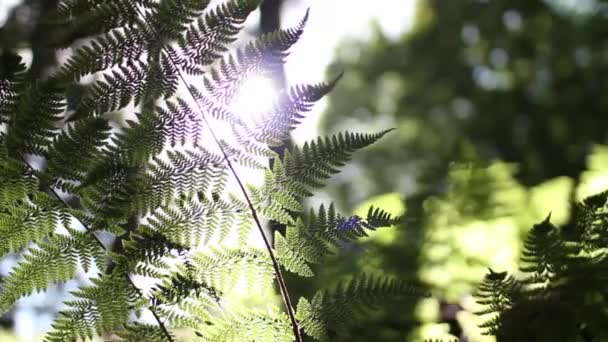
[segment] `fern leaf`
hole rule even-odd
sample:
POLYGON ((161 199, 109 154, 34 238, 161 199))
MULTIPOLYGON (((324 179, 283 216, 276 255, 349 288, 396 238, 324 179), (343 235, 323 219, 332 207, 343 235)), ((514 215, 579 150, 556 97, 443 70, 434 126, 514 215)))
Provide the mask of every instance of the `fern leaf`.
POLYGON ((330 91, 331 91, 341 76, 339 76, 331 82, 326 84, 325 83, 310 85, 297 85, 281 92, 270 110, 260 115, 260 119, 256 120, 251 127, 247 127, 243 135, 252 138, 261 143, 273 146, 281 146, 289 136, 289 132, 299 125, 305 117, 305 113, 311 110, 312 106, 330 91))
POLYGON ((49 149, 47 156, 49 173, 58 178, 62 178, 70 180, 80 181, 84 179, 91 164, 93 164, 101 158, 101 150, 106 145, 106 140, 109 136, 110 128, 106 120, 99 118, 94 119, 79 121, 75 124, 70 126, 55 138, 49 149))
POLYGON ((202 67, 209 65, 222 56, 227 50, 227 45, 235 41, 237 35, 241 30, 245 21, 248 16, 259 4, 259 0, 233 0, 220 4, 200 18, 194 23, 190 24, 184 34, 180 36, 178 42, 180 51, 175 53, 179 66, 190 74, 201 74, 204 72, 202 67))
POLYGON ((283 342, 293 341, 293 336, 287 316, 274 308, 269 312, 259 311, 253 311, 228 315, 212 320, 209 325, 201 333, 202 341, 225 342, 254 341, 283 342))
POLYGON ((74 52, 73 56, 68 60, 54 76, 55 79, 62 81, 73 80, 77 80, 89 74, 104 70, 128 61, 136 61, 144 54, 144 41, 138 32, 133 29, 115 29, 95 39, 88 45, 83 46, 74 52))
POLYGON ((327 333, 329 329, 345 332, 347 323, 352 323, 354 318, 363 314, 368 310, 384 302, 409 299, 427 295, 416 288, 406 283, 386 278, 363 274, 345 283, 341 283, 333 291, 324 290, 317 293, 310 302, 302 297, 298 305, 298 318, 304 331, 309 335, 319 340, 327 340, 327 333))
POLYGON ((38 246, 30 249, 24 258, 1 284, 0 299, 0 312, 5 312, 19 299, 34 292, 46 289, 51 283, 66 282, 74 277, 80 260, 85 270, 89 270, 93 261, 99 268, 103 263, 103 258, 98 246, 94 246, 89 236, 72 231, 73 236, 55 234, 48 242, 42 243, 38 246))
MULTIPOLYGON (((119 339, 115 341, 130 342, 139 342, 143 341, 150 342, 172 342, 167 337, 164 331, 157 325, 147 324, 137 322, 133 322, 126 325, 125 330, 117 331, 116 334, 119 338, 119 339)), ((176 337, 169 331, 174 341, 176 337)))
POLYGON ((201 15, 211 1, 209 0, 167 0, 159 3, 155 3, 152 9, 152 15, 146 20, 153 26, 153 30, 159 35, 161 40, 173 40, 179 38, 181 34, 191 22, 201 15))
POLYGON ((67 47, 77 39, 98 34, 100 32, 106 32, 120 27, 124 27, 135 24, 137 16, 132 2, 137 2, 144 6, 148 5, 154 0, 115 1, 95 0, 67 0, 58 4, 57 9, 44 19, 48 23, 61 24, 64 30, 56 36, 51 38, 49 45, 56 47, 67 47))
MULTIPOLYGON (((315 275, 307 262, 306 257, 298 253, 299 250, 307 247, 304 245, 299 245, 298 248, 291 248, 287 241, 279 232, 275 232, 275 246, 277 257, 283 267, 292 272, 304 277, 311 277, 315 275)), ((295 229, 289 229, 288 232, 293 232, 295 229)), ((291 238, 292 244, 293 247, 293 238, 291 238)))
POLYGON ((288 51, 299 39, 303 32, 304 27, 308 17, 308 12, 300 23, 294 28, 282 30, 262 36, 255 41, 239 49, 234 53, 222 59, 217 67, 211 69, 208 75, 204 77, 204 83, 207 93, 224 105, 227 106, 233 102, 239 88, 248 77, 255 76, 266 76, 271 75, 276 66, 283 64, 288 51))
POLYGON ((14 114, 19 99, 19 95, 22 90, 23 84, 23 77, 26 70, 26 66, 22 61, 21 57, 6 50, 3 50, 0 56, 0 120, 3 122, 7 122, 14 114))
POLYGON ((149 68, 141 62, 133 62, 126 66, 120 65, 117 70, 113 70, 105 75, 103 79, 95 82, 88 88, 84 97, 79 103, 75 111, 77 113, 69 119, 75 120, 83 116, 88 116, 110 112, 117 111, 125 107, 132 102, 137 106, 141 101, 144 94, 144 87, 143 83, 149 68))
POLYGON ((295 147, 285 152, 281 173, 275 176, 284 180, 283 185, 289 189, 303 196, 309 196, 312 194, 306 189, 311 188, 317 188, 323 186, 323 181, 330 177, 331 175, 339 172, 339 167, 343 166, 350 158, 353 152, 357 150, 372 144, 381 138, 391 130, 387 130, 376 134, 363 134, 346 132, 331 137, 319 138, 315 141, 307 142, 301 147, 295 147))
POLYGON ((72 294, 78 299, 66 302, 68 308, 60 312, 59 317, 53 325, 53 330, 48 333, 45 338, 46 342, 68 341, 82 339, 91 339, 96 336, 100 336, 106 332, 116 330, 127 323, 129 317, 130 307, 136 295, 130 291, 126 279, 118 276, 107 275, 100 278, 92 279, 94 285, 82 287, 72 294))

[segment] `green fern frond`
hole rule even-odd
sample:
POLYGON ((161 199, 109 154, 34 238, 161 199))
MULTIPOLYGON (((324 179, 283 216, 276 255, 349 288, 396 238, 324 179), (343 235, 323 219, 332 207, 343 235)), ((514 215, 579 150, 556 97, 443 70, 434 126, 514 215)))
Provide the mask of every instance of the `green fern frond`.
POLYGON ((40 192, 32 192, 15 204, 3 206, 7 212, 0 213, 0 233, 3 237, 0 243, 0 256, 4 256, 10 252, 19 252, 30 244, 39 242, 54 232, 63 223, 65 223, 67 214, 60 208, 58 208, 56 201, 45 194, 40 192))
MULTIPOLYGON (((77 39, 95 35, 101 32, 106 32, 121 27, 125 27, 136 23, 136 13, 133 6, 127 1, 83 0, 67 0, 58 4, 57 9, 44 18, 45 22, 62 25, 62 31, 56 36, 51 38, 49 45, 57 47, 67 47, 77 39)), ((144 6, 151 4, 153 0, 134 0, 144 6)))
POLYGON ((154 111, 144 111, 141 113, 136 113, 138 122, 131 120, 127 121, 128 125, 122 132, 118 132, 112 138, 112 142, 116 145, 111 148, 115 155, 120 155, 121 159, 126 162, 136 164, 143 164, 152 157, 161 153, 167 140, 167 135, 162 131, 163 123, 163 119, 155 114, 154 111))
POLYGON ((72 294, 77 298, 66 302, 68 308, 60 312, 59 316, 53 325, 53 330, 46 335, 45 342, 71 341, 81 339, 91 339, 96 336, 100 336, 106 332, 118 330, 128 322, 131 305, 137 296, 129 287, 129 285, 124 277, 112 275, 106 275, 99 278, 92 279, 93 285, 81 287, 72 294))
POLYGON ((560 267, 565 264, 564 253, 566 250, 566 246, 561 239, 557 228, 550 223, 550 214, 544 221, 539 224, 534 225, 527 238, 524 244, 524 249, 522 253, 521 260, 523 264, 520 268, 522 272, 530 274, 528 282, 538 283, 542 284, 548 282, 557 273, 561 273, 560 267))
POLYGON ((130 234, 127 238, 123 240, 123 251, 119 254, 112 254, 113 260, 117 265, 117 269, 123 272, 130 272, 139 263, 144 263, 161 269, 168 268, 168 264, 165 260, 173 258, 172 253, 181 254, 187 252, 187 247, 170 241, 166 236, 158 232, 140 227, 137 231, 130 234))
POLYGON ((7 148, 14 153, 18 151, 22 153, 26 153, 44 156, 48 147, 57 132, 57 124, 62 119, 65 109, 66 103, 62 90, 52 83, 46 84, 36 84, 30 86, 22 92, 15 110, 11 115, 8 124, 8 132, 6 136, 6 140, 7 148))
MULTIPOLYGON (((262 77, 267 76, 271 76, 277 65, 282 65, 289 49, 298 41, 302 33, 308 17, 308 12, 300 23, 294 28, 281 30, 276 32, 264 35, 243 47, 236 50, 236 52, 222 59, 216 67, 211 69, 208 75, 204 77, 204 85, 207 93, 214 99, 226 106, 233 102, 240 86, 245 80, 253 75, 262 77)), ((199 90, 198 93, 204 93, 199 90)))
MULTIPOLYGON (((137 322, 133 322, 126 325, 124 330, 115 332, 119 339, 110 341, 133 342, 139 342, 143 341, 150 342, 172 342, 167 337, 165 333, 161 328, 156 325, 141 323, 137 322)), ((175 336, 169 332, 169 333, 175 341, 175 336)))
POLYGON ((315 141, 307 142, 301 147, 296 147, 286 150, 282 164, 277 161, 273 170, 277 177, 284 181, 281 183, 288 189, 303 196, 310 196, 311 194, 308 189, 322 187, 324 181, 332 175, 339 172, 338 168, 344 166, 346 161, 350 160, 352 153, 357 150, 370 145, 377 141, 391 130, 387 130, 376 134, 365 134, 344 132, 331 137, 319 138, 315 141))
POLYGON ((83 269, 88 271, 94 262, 99 268, 104 264, 103 253, 99 248, 93 244, 89 235, 70 230, 71 235, 54 234, 47 242, 40 243, 37 247, 30 248, 24 258, 0 285, 0 312, 5 312, 19 299, 34 292, 43 290, 53 283, 66 282, 75 276, 79 264, 83 269))
POLYGON ((196 268, 187 262, 184 265, 179 267, 171 276, 164 279, 164 281, 153 290, 155 301, 155 305, 159 310, 159 315, 163 317, 175 327, 185 327, 196 329, 213 317, 212 311, 222 310, 219 304, 220 299, 223 294, 215 288, 197 279, 199 277, 194 273, 196 268))
POLYGON ((199 196, 200 200, 185 201, 173 206, 160 208, 147 218, 147 223, 141 226, 144 228, 148 226, 166 236, 175 243, 194 248, 208 242, 214 238, 221 243, 231 233, 236 230, 240 230, 239 224, 248 218, 247 208, 239 201, 232 201, 214 200, 199 196))
POLYGON ((287 316, 276 308, 270 308, 267 312, 259 310, 232 314, 217 318, 209 322, 205 329, 201 331, 201 336, 203 341, 224 342, 256 341, 262 342, 266 341, 270 342, 293 341, 293 336, 287 316))
MULTIPOLYGON (((272 77, 301 36, 309 13, 295 27, 266 34, 229 54, 230 43, 234 42, 248 15, 260 4, 258 0, 228 0, 211 9, 208 0, 64 0, 52 19, 64 27, 52 45, 68 46, 78 38, 72 54, 52 77, 39 80, 23 77, 27 71, 17 56, 4 52, 0 56, 0 120, 6 126, 0 138, 0 232, 7 240, 0 242, 0 254, 19 252, 33 243, 24 258, 1 284, 0 309, 5 312, 21 297, 73 278, 80 269, 86 273, 95 268, 103 272, 89 286, 79 286, 45 338, 49 341, 88 340, 102 335, 127 341, 177 341, 170 328, 187 328, 208 341, 287 341, 300 336, 280 267, 307 277, 313 275, 310 263, 319 263, 331 249, 366 235, 366 231, 398 223, 398 219, 379 209, 371 208, 366 218, 341 216, 331 207, 304 216, 299 197, 322 185, 355 151, 376 141, 385 134, 344 134, 315 140, 287 152, 283 158, 274 150, 303 119, 307 111, 336 84, 298 85, 281 91, 273 107, 256 120, 235 112, 234 100, 248 77, 272 77), (275 308, 234 313, 218 304, 229 300, 228 293, 244 283, 251 292, 266 293, 277 279, 287 308, 286 314, 275 308), (276 235, 275 250, 269 244, 266 250, 255 249, 247 239, 254 222, 259 226, 258 215, 287 224, 285 235, 276 235), (256 186, 242 183, 236 163, 265 171, 264 185, 256 186), (145 276, 156 282, 150 292, 138 287, 130 276, 145 276), (150 310, 158 324, 152 327, 138 321, 142 309, 150 310), (32 168, 27 153, 42 157, 44 166, 32 168), (105 246, 95 233, 113 237, 115 246, 105 246), (194 88, 186 74, 200 76, 201 88, 194 88), (108 123, 122 111, 127 124, 108 123), (73 207, 56 189, 66 190, 76 203, 73 207), (231 236, 238 236, 238 245, 225 246, 231 236), (242 191, 237 196, 229 192, 236 183, 242 191), (179 90, 184 90, 192 99, 175 96, 179 90), (88 85, 83 78, 89 75, 96 79, 88 85), (209 132, 214 146, 206 146, 209 132), (72 229, 73 221, 79 221, 78 229, 72 229)), ((407 293, 405 285, 381 278, 361 277, 336 290, 316 295, 301 323, 305 330, 340 320, 371 302, 407 293)))
POLYGON ((19 95, 22 90, 23 85, 23 77, 27 69, 20 56, 14 54, 7 50, 3 50, 0 55, 0 122, 8 122, 16 110, 19 98, 19 95))
POLYGON ((185 100, 178 98, 176 103, 169 101, 166 102, 166 109, 157 106, 157 110, 160 117, 164 118, 165 122, 163 125, 163 129, 168 137, 171 146, 173 147, 179 143, 179 144, 183 146, 189 141, 195 146, 200 146, 202 128, 202 119, 195 114, 196 113, 185 100))
POLYGON ((103 79, 95 82, 88 88, 82 100, 80 100, 73 116, 69 120, 75 120, 83 116, 88 116, 110 112, 117 111, 124 108, 132 102, 137 106, 143 99, 145 87, 143 83, 147 72, 149 71, 147 66, 140 62, 133 62, 126 66, 120 65, 117 70, 112 70, 108 73, 104 75, 103 79))
POLYGON ((92 40, 90 44, 79 47, 74 53, 53 77, 60 81, 77 80, 87 75, 113 67, 129 61, 137 61, 143 54, 145 50, 144 45, 144 40, 138 31, 132 28, 126 29, 121 29, 112 30, 92 40))
POLYGON ((608 233, 605 228, 608 224, 608 207, 607 203, 608 195, 608 191, 605 191, 586 198, 573 209, 576 216, 576 227, 574 227, 573 237, 580 241, 580 247, 585 251, 591 253, 603 250, 608 244, 608 233))
POLYGON ((190 24, 186 31, 178 40, 179 50, 175 52, 176 60, 181 68, 190 74, 200 75, 204 73, 204 67, 209 65, 219 58, 228 50, 226 46, 236 40, 236 36, 241 30, 246 19, 249 15, 259 4, 259 0, 232 0, 221 4, 209 11, 194 23, 190 24))
POLYGON ((153 26, 153 30, 158 34, 161 41, 178 39, 192 21, 196 20, 200 16, 210 3, 210 0, 169 0, 156 3, 152 6, 152 15, 146 21, 153 26))
POLYGON ((300 85, 294 86, 280 93, 271 110, 262 114, 260 119, 255 121, 252 127, 247 127, 245 132, 246 136, 254 139, 259 142, 272 146, 281 146, 289 136, 289 132, 299 125, 307 112, 311 110, 312 106, 324 96, 331 91, 341 76, 339 76, 331 82, 312 85, 300 85))
POLYGON ((102 118, 93 118, 95 119, 77 121, 74 125, 70 125, 58 135, 54 139, 47 154, 48 166, 49 173, 57 178, 62 178, 66 180, 81 181, 85 178, 90 166, 100 160, 102 156, 102 150, 106 144, 110 133, 110 128, 106 120, 102 118))
POLYGON ((9 158, 2 137, 0 136, 0 167, 0 203, 4 207, 11 207, 15 205, 22 205, 25 198, 31 194, 37 192, 39 183, 38 179, 29 168, 24 166, 21 162, 9 158))
POLYGON ((332 248, 338 247, 363 237, 367 236, 366 230, 374 230, 381 227, 388 227, 401 222, 401 217, 394 217, 381 209, 370 207, 366 219, 358 216, 344 217, 336 212, 332 203, 327 210, 322 204, 317 212, 311 210, 305 221, 299 218, 294 225, 287 225, 285 236, 275 232, 275 240, 277 257, 285 268, 290 271, 306 277, 314 275, 307 263, 321 263, 330 252, 332 248))
POLYGON ((298 318, 305 333, 319 340, 328 340, 328 330, 335 330, 340 333, 344 333, 348 324, 353 322, 354 318, 362 316, 370 309, 384 302, 410 299, 427 295, 416 288, 408 284, 392 279, 363 274, 347 282, 339 284, 334 290, 324 290, 316 293, 311 302, 302 297, 298 304, 298 318))
POLYGON ((199 277, 199 281, 208 284, 219 291, 226 293, 234 287, 239 280, 244 279, 250 289, 257 287, 265 288, 270 285, 274 277, 271 262, 266 253, 262 250, 250 247, 241 249, 221 248, 212 247, 209 252, 204 252, 194 255, 193 264, 198 271, 199 277))

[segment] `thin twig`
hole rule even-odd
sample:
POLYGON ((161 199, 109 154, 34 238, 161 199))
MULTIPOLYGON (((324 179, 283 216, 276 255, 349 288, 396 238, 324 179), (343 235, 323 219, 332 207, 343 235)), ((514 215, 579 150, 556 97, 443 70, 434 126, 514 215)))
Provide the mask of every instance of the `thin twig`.
MULTIPOLYGON (((167 338, 168 342, 175 342, 172 336, 169 332, 164 323, 160 318, 157 313, 155 307, 152 305, 147 308, 151 312, 158 324, 163 333, 167 338)), ((92 236, 98 245, 106 252, 108 252, 108 249, 99 238, 81 219, 74 215, 72 215, 92 236)), ((75 209, 58 194, 54 188, 48 185, 44 185, 66 208, 71 209, 75 209)), ((141 290, 136 286, 128 273, 127 272, 126 277, 128 282, 135 290, 140 297, 145 298, 141 290)), ((20 158, 31 171, 35 175, 35 170, 24 157, 23 155, 19 153, 20 158)))
MULTIPOLYGON (((274 253, 270 242, 265 233, 258 216, 257 211, 254 206, 247 191, 246 190, 231 161, 228 154, 225 150, 206 117, 205 113, 196 97, 193 93, 180 68, 164 45, 162 45, 162 49, 165 53, 170 63, 174 66, 178 76, 187 89, 190 96, 196 105, 205 124, 211 134, 214 141, 218 146, 228 167, 238 184, 251 212, 259 232, 263 239, 264 244, 271 259, 275 275, 279 284, 282 299, 287 310, 288 315, 290 319, 295 339, 298 342, 303 341, 299 327, 295 316, 295 312, 289 294, 279 263, 274 253)), ((137 6, 136 9, 142 19, 152 30, 156 37, 160 42, 160 36, 149 23, 144 15, 137 6)))

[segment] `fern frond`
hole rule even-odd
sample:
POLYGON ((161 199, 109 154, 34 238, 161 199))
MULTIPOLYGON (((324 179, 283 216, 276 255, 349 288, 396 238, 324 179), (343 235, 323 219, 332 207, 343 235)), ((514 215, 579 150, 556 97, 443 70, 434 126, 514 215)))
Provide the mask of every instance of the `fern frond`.
POLYGON ((315 141, 307 142, 301 147, 295 147, 287 150, 282 162, 275 161, 273 172, 280 183, 289 190, 303 196, 311 196, 309 188, 317 188, 323 186, 323 182, 332 175, 339 172, 338 168, 344 165, 350 159, 353 152, 374 143, 391 130, 387 130, 376 134, 365 134, 344 132, 331 137, 319 138, 315 141))
MULTIPOLYGON (((13 203, 4 203, 5 212, 0 213, 0 233, 3 237, 0 243, 0 256, 4 256, 10 252, 19 252, 30 244, 39 242, 53 233, 56 229, 62 225, 67 225, 69 221, 69 214, 62 208, 58 206, 56 201, 46 194, 38 191, 33 191, 18 199, 13 203)), ((33 182, 28 185, 38 184, 33 182)))
POLYGON ((259 4, 259 0, 232 0, 220 4, 200 18, 194 23, 190 24, 185 32, 178 39, 179 50, 175 52, 176 60, 181 68, 190 74, 202 75, 204 71, 202 68, 209 65, 219 58, 228 50, 227 45, 235 41, 237 35, 241 30, 245 21, 248 16, 259 4))
POLYGON ((255 76, 271 76, 277 65, 282 65, 288 53, 287 52, 299 39, 303 32, 304 27, 308 18, 308 12, 300 23, 295 28, 280 30, 273 33, 265 34, 253 42, 239 49, 234 53, 229 55, 221 60, 217 66, 211 69, 208 75, 204 77, 204 84, 206 91, 214 99, 226 106, 233 102, 239 88, 248 77, 255 76))
POLYGON ((18 151, 22 153, 28 153, 38 155, 44 155, 48 146, 58 130, 57 125, 62 118, 65 108, 66 103, 62 89, 51 83, 32 85, 22 92, 16 109, 9 120, 6 138, 7 148, 14 153, 18 151))
POLYGON ((401 217, 394 217, 379 208, 370 207, 366 218, 356 216, 344 217, 336 212, 332 203, 327 210, 322 204, 317 212, 311 210, 305 221, 298 219, 295 225, 287 226, 285 238, 279 232, 275 233, 277 256, 284 266, 289 270, 303 276, 312 276, 312 272, 306 263, 320 263, 330 252, 331 248, 338 247, 367 235, 366 231, 394 225, 401 221, 401 217))
POLYGON ((153 290, 155 300, 155 304, 159 310, 159 315, 169 322, 174 327, 188 327, 194 329, 198 328, 207 321, 212 320, 212 311, 221 310, 219 303, 222 293, 212 286, 197 279, 199 277, 193 272, 197 271, 193 265, 187 262, 182 266, 178 267, 178 270, 169 277, 165 278, 164 281, 153 290))
POLYGON ((81 181, 85 178, 88 171, 92 164, 101 159, 102 153, 101 151, 106 144, 110 132, 110 128, 106 120, 102 118, 93 118, 95 119, 77 121, 74 125, 70 125, 58 135, 54 139, 47 154, 48 168, 50 174, 57 178, 62 178, 66 180, 81 181))
MULTIPOLYGON (((226 53, 250 14, 259 4, 259 0, 229 0, 211 9, 208 0, 64 0, 54 19, 64 25, 62 34, 52 44, 63 46, 78 38, 86 39, 51 78, 37 81, 22 77, 25 70, 16 56, 4 53, 0 57, 0 83, 0 121, 6 124, 6 134, 0 134, 0 233, 10 241, 0 244, 0 253, 17 252, 35 242, 1 286, 0 309, 5 311, 23 296, 72 278, 78 270, 106 270, 88 286, 80 286, 52 326, 46 341, 88 340, 102 335, 129 341, 175 341, 175 337, 164 325, 193 329, 201 338, 214 341, 302 341, 281 267, 305 276, 313 275, 309 263, 321 261, 332 248, 366 235, 366 231, 397 223, 398 219, 379 209, 370 209, 367 218, 340 216, 330 205, 302 220, 300 196, 309 194, 348 160, 354 151, 372 143, 385 134, 342 134, 293 148, 281 159, 273 147, 281 145, 312 105, 328 92, 335 83, 294 86, 281 92, 274 106, 257 121, 234 113, 234 100, 244 82, 252 76, 272 77, 303 33, 308 13, 296 27, 266 34, 231 53, 226 53), (219 305, 235 287, 244 283, 251 292, 266 292, 276 279, 287 310, 283 314, 277 309, 232 313, 219 305), (285 235, 276 235, 276 255, 265 235, 257 214, 289 225, 285 235), (238 164, 265 170, 265 185, 246 187, 233 165, 238 164), (256 249, 246 243, 253 221, 261 233, 267 250, 256 249), (129 278, 134 275, 146 276, 156 283, 149 292, 141 289, 129 278), (150 309, 159 327, 137 323, 141 309, 150 309), (129 119, 125 125, 110 128, 108 121, 123 109, 129 119), (42 156, 49 167, 32 168, 25 154, 42 156), (115 238, 116 245, 109 249, 94 235, 100 231, 115 238), (73 207, 54 191, 59 187, 77 199, 79 207, 73 207), (200 90, 189 84, 185 74, 202 75, 200 90), (241 197, 229 193, 231 176, 242 191, 241 197), (209 132, 217 146, 204 146, 203 127, 209 132), (227 236, 238 235, 239 244, 233 248, 224 245, 227 236), (194 102, 175 96, 180 87, 191 95, 194 102), (70 227, 73 220, 81 221, 83 232, 70 227), (218 123, 229 129, 220 137, 218 123), (89 74, 97 80, 82 86, 89 74), (42 193, 40 187, 52 192, 56 198, 42 193), (274 159, 274 166, 268 171, 268 159, 274 159)), ((309 315, 303 315, 304 326, 326 325, 354 313, 369 303, 407 293, 406 286, 392 280, 363 276, 334 291, 326 291, 313 298, 309 315)))
POLYGON ((210 2, 210 0, 168 0, 156 3, 152 7, 152 14, 146 20, 153 28, 161 41, 168 40, 174 40, 180 37, 182 32, 185 31, 188 25, 202 14, 210 2))
POLYGON ((144 227, 139 227, 136 232, 132 232, 127 238, 123 240, 123 251, 119 254, 112 254, 113 260, 117 265, 116 269, 126 273, 130 273, 138 263, 143 263, 162 269, 170 268, 165 260, 174 258, 172 253, 178 254, 182 254, 187 251, 187 247, 175 243, 171 241, 164 235, 158 232, 147 229, 144 227))
POLYGON ((193 263, 198 271, 199 281, 208 284, 217 290, 225 293, 232 289, 240 279, 244 278, 250 289, 257 287, 265 288, 271 284, 274 277, 271 262, 265 251, 250 247, 241 249, 221 248, 213 248, 207 253, 200 253, 194 256, 193 263))
POLYGON ((341 76, 339 76, 331 82, 311 85, 297 85, 281 92, 270 110, 260 115, 260 119, 254 121, 252 127, 247 127, 244 133, 246 136, 252 138, 261 143, 272 146, 281 146, 289 136, 289 132, 299 125, 307 112, 311 110, 312 106, 324 96, 331 91, 341 76))
POLYGON ((68 60, 53 77, 59 81, 77 80, 87 75, 130 61, 137 61, 145 53, 144 40, 139 32, 132 28, 123 29, 114 29, 92 40, 90 44, 79 47, 68 60))
POLYGON ((159 116, 165 120, 163 127, 171 146, 173 147, 179 143, 179 144, 183 146, 189 141, 195 146, 200 146, 202 127, 202 121, 200 117, 195 114, 196 113, 185 100, 178 98, 177 103, 170 101, 166 102, 166 109, 159 107, 157 109, 159 116))
POLYGON ((408 284, 392 279, 363 274, 347 282, 339 284, 334 290, 324 290, 316 293, 311 302, 302 297, 298 304, 297 316, 305 333, 319 340, 328 340, 327 333, 330 329, 340 332, 345 332, 348 323, 352 323, 355 318, 362 315, 368 310, 384 302, 410 299, 427 295, 416 288, 408 284))
MULTIPOLYGON (((68 46, 77 39, 98 34, 100 32, 106 32, 116 28, 129 26, 135 23, 137 18, 136 13, 131 2, 126 1, 86 0, 67 0, 58 4, 57 9, 45 18, 45 21, 50 23, 61 24, 63 29, 60 34, 52 38, 49 45, 60 47, 64 47, 68 46)), ((145 6, 150 4, 155 0, 134 0, 133 2, 137 2, 145 6)))
POLYGON ((96 336, 100 336, 106 332, 118 330, 127 323, 132 304, 137 296, 129 287, 129 285, 124 277, 115 275, 106 275, 99 278, 92 279, 93 285, 81 287, 72 294, 77 298, 66 302, 68 308, 60 312, 59 316, 53 325, 53 330, 46 335, 45 342, 71 341, 81 339, 91 339, 96 336))
POLYGON ((7 50, 2 50, 0 57, 0 122, 8 122, 10 118, 14 115, 18 103, 19 95, 24 85, 23 82, 23 77, 27 69, 20 56, 14 54, 7 50))
POLYGON ((103 79, 95 82, 88 88, 86 93, 76 109, 74 114, 69 120, 75 120, 80 117, 106 113, 120 110, 132 102, 137 106, 143 98, 145 87, 143 83, 149 68, 142 63, 137 61, 125 66, 121 64, 117 70, 112 70, 108 73, 104 75, 103 79))
POLYGON ((215 236, 220 238, 216 240, 221 243, 233 230, 240 230, 239 224, 243 221, 247 221, 248 217, 247 208, 239 201, 227 201, 208 199, 204 197, 198 197, 202 200, 185 201, 176 205, 157 209, 152 215, 147 218, 147 223, 141 227, 149 227, 165 235, 172 241, 176 243, 194 248, 210 241, 215 236))
POLYGON ((225 342, 256 341, 264 342, 265 341, 271 342, 292 341, 293 337, 288 317, 276 308, 272 308, 267 312, 259 310, 241 313, 237 313, 216 318, 210 322, 201 332, 202 341, 225 342))
POLYGON ((315 275, 308 264, 311 258, 314 262, 318 260, 317 255, 322 255, 324 251, 324 246, 320 246, 321 251, 315 250, 309 246, 310 242, 307 241, 299 235, 296 227, 295 229, 290 227, 286 231, 287 236, 285 237, 277 231, 275 234, 275 248, 277 257, 282 266, 289 271, 304 277, 311 277, 315 275))
POLYGON ((98 246, 94 245, 90 237, 86 234, 70 230, 71 235, 54 234, 48 241, 30 249, 24 258, 1 284, 0 297, 0 312, 5 312, 19 299, 34 292, 43 290, 53 283, 65 282, 73 278, 77 270, 78 265, 82 265, 83 269, 88 271, 94 262, 100 269, 104 263, 103 253, 98 246))
MULTIPOLYGON (((21 163, 8 157, 5 144, 0 135, 0 204, 5 207, 19 206, 23 204, 24 199, 32 194, 37 192, 39 183, 38 178, 34 176, 32 171, 21 163)), ((7 210, 6 215, 11 213, 7 210)))
POLYGON ((522 253, 521 260, 523 264, 520 268, 522 272, 531 274, 527 281, 542 284, 547 282, 557 273, 561 272, 559 268, 564 265, 564 254, 566 247, 559 235, 559 231, 550 222, 550 214, 544 221, 539 224, 534 225, 527 238, 524 244, 524 249, 522 253))
POLYGON ((111 160, 104 160, 94 165, 81 185, 78 187, 77 192, 81 199, 81 205, 86 211, 88 216, 93 219, 89 222, 89 228, 93 230, 100 230, 120 224, 126 223, 128 216, 132 214, 130 204, 134 194, 138 188, 137 177, 137 168, 125 164, 119 161, 110 159, 111 160))
MULTIPOLYGON (((138 322, 133 322, 126 325, 124 330, 115 332, 118 338, 119 336, 119 340, 113 340, 111 341, 134 342, 139 342, 143 341, 150 342, 170 342, 173 340, 169 340, 162 329, 156 325, 140 323, 138 322)), ((174 341, 176 336, 170 333, 174 341)))
POLYGON ((500 316, 504 314, 513 307, 520 291, 520 284, 512 277, 505 272, 498 273, 489 268, 489 272, 485 277, 482 283, 479 287, 477 295, 478 298, 477 303, 484 306, 483 311, 476 312, 479 315, 491 315, 480 327, 484 329, 484 334, 489 335, 495 335, 501 328, 501 321, 500 316))
POLYGON ((608 233, 605 228, 608 224, 608 207, 607 203, 608 195, 608 190, 595 195, 587 197, 580 203, 576 205, 574 212, 576 216, 576 225, 574 234, 580 241, 580 246, 585 252, 593 253, 602 250, 608 246, 608 233))
POLYGON ((136 113, 138 122, 131 120, 127 121, 128 125, 122 132, 119 132, 112 137, 112 140, 115 145, 109 150, 115 155, 119 155, 124 162, 142 165, 152 157, 161 153, 167 140, 167 136, 163 130, 163 119, 150 110, 146 110, 140 113, 136 113))

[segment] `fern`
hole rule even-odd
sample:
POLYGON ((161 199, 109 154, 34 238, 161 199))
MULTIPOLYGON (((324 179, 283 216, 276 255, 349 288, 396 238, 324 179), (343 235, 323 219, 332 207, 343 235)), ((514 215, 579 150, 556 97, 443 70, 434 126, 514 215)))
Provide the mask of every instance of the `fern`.
POLYGON ((311 336, 321 340, 328 340, 327 330, 342 330, 345 326, 345 321, 350 320, 364 313, 363 309, 372 306, 378 305, 387 300, 394 300, 400 297, 422 296, 425 294, 410 285, 391 279, 366 275, 364 274, 347 282, 339 284, 333 291, 324 290, 317 292, 311 301, 302 298, 298 304, 298 312, 304 331, 311 336))
POLYGON ((90 281, 73 291, 46 336, 47 341, 85 340, 104 335, 119 341, 178 341, 176 330, 189 330, 198 340, 223 341, 302 340, 302 332, 318 339, 327 336, 329 330, 345 330, 340 323, 368 307, 392 298, 421 294, 400 281, 362 275, 336 290, 319 292, 311 301, 302 298, 296 314, 282 271, 313 277, 311 263, 320 263, 326 255, 378 228, 396 225, 402 221, 378 208, 370 208, 366 217, 339 215, 331 205, 308 211, 300 202, 300 196, 310 196, 344 165, 354 152, 376 142, 387 133, 341 133, 292 147, 281 157, 272 148, 284 145, 291 131, 301 123, 312 106, 333 88, 337 80, 326 83, 294 85, 281 90, 274 104, 254 120, 234 110, 234 102, 244 82, 251 77, 271 77, 304 32, 308 11, 295 27, 266 34, 235 49, 231 47, 249 14, 260 4, 254 0, 229 0, 212 7, 207 0, 64 0, 48 20, 65 28, 52 45, 73 48, 71 56, 47 79, 36 79, 15 54, 4 51, 0 57, 0 120, 5 127, 0 134, 0 234, 0 254, 19 253, 23 258, 0 284, 0 313, 9 310, 20 298, 81 275, 90 281), (270 288, 276 280, 285 309, 270 307, 231 308, 230 293, 243 282, 251 291, 270 288), (261 225, 263 218, 287 224, 286 234, 276 233, 274 248, 261 225), (241 176, 243 167, 264 176, 263 185, 246 184, 241 176), (252 246, 248 235, 256 228, 264 243, 263 249, 252 246), (144 309, 149 311, 156 322, 153 326, 138 319, 144 309), (135 277, 146 277, 153 287, 144 291, 135 277), (74 88, 83 88, 82 95, 74 96, 74 88), (32 155, 43 161, 34 165, 32 155))
POLYGON ((550 216, 532 228, 525 243, 521 259, 521 277, 516 277, 490 270, 479 290, 479 303, 484 307, 478 314, 487 318, 481 325, 486 333, 507 340, 563 341, 572 341, 581 339, 594 340, 605 340, 608 336, 608 332, 604 323, 608 317, 605 311, 607 294, 604 285, 608 269, 607 246, 602 236, 605 229, 605 213, 608 194, 605 192, 586 199, 578 205, 573 225, 561 228, 555 227, 550 221, 550 216))

